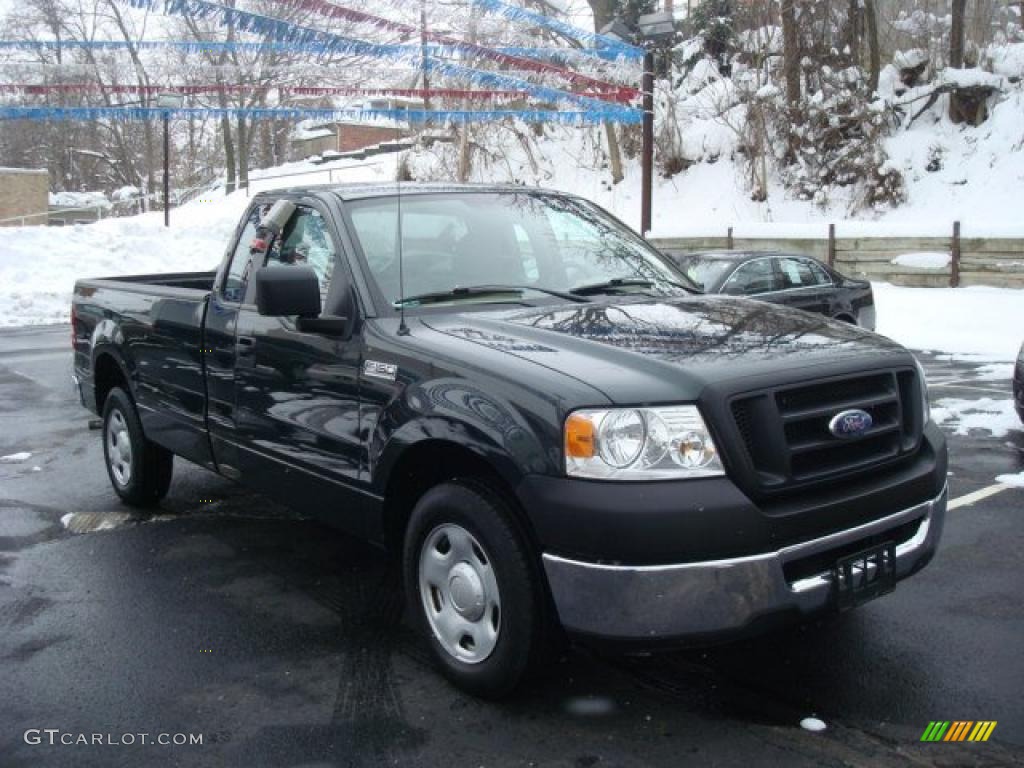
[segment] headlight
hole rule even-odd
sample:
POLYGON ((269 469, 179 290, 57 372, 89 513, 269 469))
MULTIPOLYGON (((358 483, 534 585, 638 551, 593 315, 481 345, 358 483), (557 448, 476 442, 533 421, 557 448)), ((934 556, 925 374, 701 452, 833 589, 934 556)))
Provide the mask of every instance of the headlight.
POLYGON ((915 357, 915 359, 922 401, 923 417, 923 425, 930 423, 931 419, 929 392, 926 373, 922 364, 915 357))
POLYGON ((581 410, 570 414, 565 425, 566 472, 570 476, 594 479, 639 481, 695 478, 724 475, 724 469, 709 431, 695 406, 679 406, 660 408, 581 410))

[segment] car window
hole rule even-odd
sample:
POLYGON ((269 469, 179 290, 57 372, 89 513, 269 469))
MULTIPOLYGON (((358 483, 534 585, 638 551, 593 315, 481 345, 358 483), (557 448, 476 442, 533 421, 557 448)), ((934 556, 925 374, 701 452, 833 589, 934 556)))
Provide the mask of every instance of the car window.
POLYGON ((258 207, 251 211, 236 245, 222 291, 224 297, 227 301, 236 302, 241 302, 245 295, 251 252, 251 244, 256 235, 260 215, 258 207))
POLYGON ((721 259, 701 259, 697 257, 687 259, 683 263, 683 268, 688 277, 704 290, 711 290, 724 275, 733 269, 734 263, 730 261, 721 259))
POLYGON ((784 289, 791 289, 818 286, 830 283, 827 275, 821 267, 806 259, 785 258, 779 260, 780 269, 783 279, 784 289))
POLYGON ((815 278, 815 285, 831 285, 833 281, 831 277, 823 267, 814 261, 809 261, 808 263, 815 278))
POLYGON ((304 265, 312 267, 318 276, 322 296, 326 297, 336 260, 336 252, 326 221, 318 210, 305 206, 299 206, 286 226, 280 237, 276 238, 267 254, 266 265, 304 265))
POLYGON ((770 292, 778 289, 776 278, 771 259, 761 258, 743 264, 736 270, 723 287, 723 292, 732 295, 752 295, 770 292))

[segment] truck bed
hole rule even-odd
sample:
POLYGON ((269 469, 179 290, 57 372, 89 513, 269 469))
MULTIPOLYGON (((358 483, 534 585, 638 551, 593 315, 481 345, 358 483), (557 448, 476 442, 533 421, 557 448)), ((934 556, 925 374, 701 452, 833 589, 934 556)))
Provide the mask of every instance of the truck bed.
POLYGON ((75 371, 83 404, 96 410, 95 392, 106 387, 115 361, 138 407, 145 432, 156 442, 182 456, 209 467, 210 463, 209 444, 205 437, 206 406, 204 320, 216 272, 197 272, 126 276, 77 280, 72 305, 75 342, 75 371))
POLYGON ((163 296, 180 295, 182 291, 207 293, 212 290, 216 271, 207 272, 186 272, 82 279, 77 281, 77 285, 92 288, 104 288, 122 291, 139 292, 163 296))

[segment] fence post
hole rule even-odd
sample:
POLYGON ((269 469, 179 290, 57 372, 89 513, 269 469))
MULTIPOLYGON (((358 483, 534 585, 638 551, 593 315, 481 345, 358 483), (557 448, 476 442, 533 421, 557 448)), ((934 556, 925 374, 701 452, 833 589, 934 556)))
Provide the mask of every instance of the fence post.
POLYGON ((834 223, 829 225, 829 230, 827 252, 827 262, 829 267, 834 269, 836 256, 836 227, 834 223))
POLYGON ((734 250, 734 229, 731 225, 728 229, 727 240, 727 250, 734 250))
POLYGON ((954 221, 953 234, 951 253, 951 271, 950 286, 956 288, 960 286, 961 236, 961 221, 954 221))

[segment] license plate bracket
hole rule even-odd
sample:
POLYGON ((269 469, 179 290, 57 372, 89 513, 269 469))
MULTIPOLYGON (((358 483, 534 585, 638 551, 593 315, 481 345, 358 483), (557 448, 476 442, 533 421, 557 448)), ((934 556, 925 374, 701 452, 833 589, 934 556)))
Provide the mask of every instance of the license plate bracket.
POLYGON ((839 559, 833 568, 832 577, 838 610, 845 611, 893 591, 896 583, 896 542, 886 542, 839 559))

